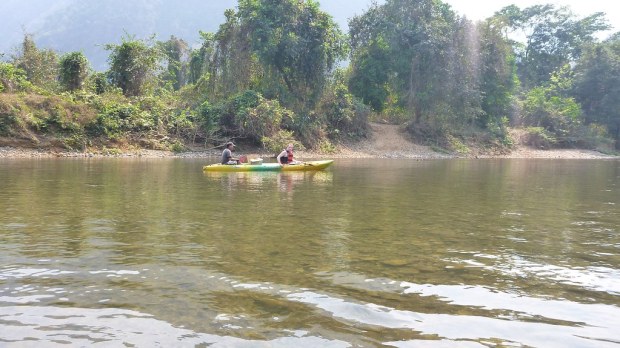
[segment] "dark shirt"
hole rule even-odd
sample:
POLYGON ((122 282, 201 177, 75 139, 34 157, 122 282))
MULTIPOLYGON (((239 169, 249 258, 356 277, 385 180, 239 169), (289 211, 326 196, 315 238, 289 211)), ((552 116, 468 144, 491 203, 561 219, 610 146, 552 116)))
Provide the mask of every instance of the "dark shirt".
POLYGON ((222 160, 221 164, 228 164, 232 157, 232 153, 230 149, 227 148, 223 150, 222 156, 222 160))

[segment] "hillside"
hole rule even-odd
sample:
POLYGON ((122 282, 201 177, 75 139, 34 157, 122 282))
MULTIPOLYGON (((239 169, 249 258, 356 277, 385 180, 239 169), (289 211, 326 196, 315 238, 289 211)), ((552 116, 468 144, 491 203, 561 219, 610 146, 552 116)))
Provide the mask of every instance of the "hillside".
MULTIPOLYGON (((103 45, 111 43, 119 43, 124 35, 131 35, 141 39, 147 38, 154 34, 158 40, 166 40, 172 35, 183 39, 191 44, 196 44, 199 39, 199 31, 215 32, 224 19, 224 11, 237 5, 237 0, 204 1, 200 0, 169 1, 161 0, 109 0, 103 1, 85 0, 57 0, 53 1, 39 0, 3 0, 0 4, 0 33, 3 38, 0 42, 0 52, 8 56, 21 41, 25 32, 33 34, 36 44, 43 48, 50 48, 62 53, 74 51, 84 52, 96 70, 106 70, 108 53, 104 50, 103 45)), ((356 1, 352 0, 322 0, 321 5, 324 10, 332 15, 337 23, 346 31, 348 18, 361 13, 368 8, 371 0, 356 1)))

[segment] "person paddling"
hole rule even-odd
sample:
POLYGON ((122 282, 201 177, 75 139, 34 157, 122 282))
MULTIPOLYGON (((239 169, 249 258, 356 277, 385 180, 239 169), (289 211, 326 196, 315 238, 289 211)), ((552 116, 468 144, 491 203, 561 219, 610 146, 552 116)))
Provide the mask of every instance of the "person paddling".
POLYGON ((293 144, 292 143, 288 144, 287 148, 282 151, 277 157, 277 160, 280 165, 289 164, 297 164, 302 163, 294 160, 293 149, 293 144))
POLYGON ((239 159, 232 156, 232 150, 233 150, 235 146, 233 142, 227 142, 225 145, 225 149, 223 150, 221 164, 237 164, 239 163, 239 159))

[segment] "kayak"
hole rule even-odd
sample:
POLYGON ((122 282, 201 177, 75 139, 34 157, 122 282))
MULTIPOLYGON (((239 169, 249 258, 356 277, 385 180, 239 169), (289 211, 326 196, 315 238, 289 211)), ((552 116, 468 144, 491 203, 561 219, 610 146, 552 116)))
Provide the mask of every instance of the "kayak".
POLYGON ((284 165, 282 166, 277 163, 268 163, 252 164, 244 163, 235 165, 217 164, 207 165, 203 167, 203 171, 212 172, 232 172, 277 171, 287 172, 290 171, 304 171, 323 170, 332 164, 334 160, 321 160, 319 161, 309 161, 297 164, 284 165))

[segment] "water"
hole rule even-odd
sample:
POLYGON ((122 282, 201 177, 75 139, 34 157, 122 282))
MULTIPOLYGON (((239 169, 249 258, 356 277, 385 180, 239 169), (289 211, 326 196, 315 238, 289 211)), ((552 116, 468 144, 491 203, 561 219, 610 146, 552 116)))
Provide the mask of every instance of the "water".
POLYGON ((0 347, 96 346, 179 347, 190 346, 237 347, 491 347, 495 346, 592 347, 620 346, 620 161, 598 160, 435 160, 431 161, 339 160, 325 172, 203 174, 204 159, 64 159, 60 160, 0 160, 0 347))

